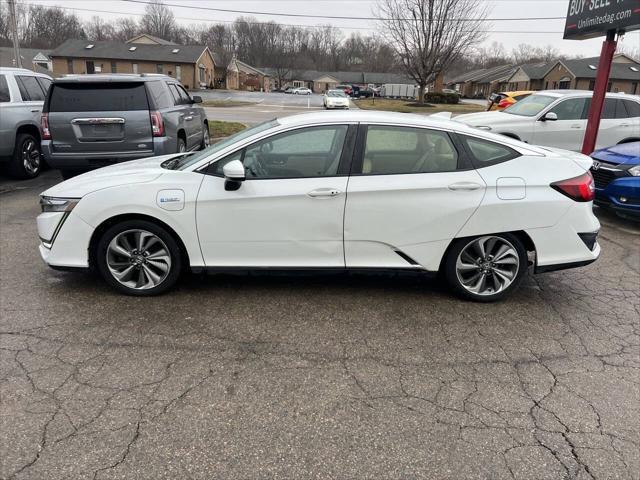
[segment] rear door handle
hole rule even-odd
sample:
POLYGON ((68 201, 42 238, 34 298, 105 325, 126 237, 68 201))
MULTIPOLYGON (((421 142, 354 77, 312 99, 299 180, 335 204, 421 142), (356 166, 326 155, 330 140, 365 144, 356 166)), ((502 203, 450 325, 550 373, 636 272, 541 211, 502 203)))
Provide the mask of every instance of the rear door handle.
POLYGON ((628 127, 631 125, 627 123, 622 123, 624 124, 620 124, 620 127, 628 127))
POLYGON ((39 109, 31 109, 31 113, 38 113, 42 111, 39 109))
POLYGON ((460 183, 456 183, 449 185, 448 189, 455 191, 464 190, 469 191, 476 190, 482 188, 482 185, 474 182, 458 182, 460 183))
POLYGON ((571 128, 574 129, 581 129, 582 127, 582 126, 578 124, 571 125, 571 128))
POLYGON ((186 121, 190 121, 193 120, 193 116, 188 116, 184 117, 185 122, 186 121))
POLYGON ((334 197, 339 195, 342 193, 340 190, 332 188, 321 188, 308 192, 308 194, 307 195, 314 198, 319 197, 334 197))

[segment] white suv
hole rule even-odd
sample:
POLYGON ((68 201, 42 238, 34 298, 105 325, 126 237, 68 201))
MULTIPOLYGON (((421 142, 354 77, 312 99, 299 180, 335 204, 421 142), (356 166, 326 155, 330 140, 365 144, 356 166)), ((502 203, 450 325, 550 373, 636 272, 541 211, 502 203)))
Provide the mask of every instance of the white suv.
MULTIPOLYGON (((455 120, 477 128, 502 134, 528 143, 577 151, 581 150, 586 128, 589 109, 593 92, 572 90, 550 90, 535 93, 502 111, 495 111, 469 114, 457 116, 455 120)), ((608 93, 603 108, 596 148, 603 148, 617 144, 640 140, 640 96, 612 93, 608 93)))
POLYGON ((25 69, 9 68, 0 68, 0 161, 6 164, 9 175, 18 178, 33 178, 39 174, 42 166, 41 153, 40 120, 43 105, 47 92, 52 81, 51 77, 25 69))

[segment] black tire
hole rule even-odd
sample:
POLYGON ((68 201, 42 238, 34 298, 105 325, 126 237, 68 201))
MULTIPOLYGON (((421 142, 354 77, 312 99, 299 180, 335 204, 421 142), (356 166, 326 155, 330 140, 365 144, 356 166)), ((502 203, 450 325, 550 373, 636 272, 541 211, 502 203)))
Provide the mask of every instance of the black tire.
POLYGON ((97 268, 106 283, 119 292, 134 296, 153 296, 163 293, 173 287, 177 281, 182 271, 183 265, 182 261, 183 257, 181 249, 174 237, 162 227, 150 221, 142 220, 130 220, 116 224, 108 229, 99 240, 96 248, 95 257, 97 268), (167 248, 170 259, 170 265, 167 274, 161 282, 151 288, 134 288, 126 286, 114 277, 107 263, 107 252, 109 245, 120 233, 135 230, 140 230, 151 233, 160 239, 167 248))
MULTIPOLYGON (((449 249, 444 264, 444 272, 446 280, 455 294, 464 299, 486 303, 498 301, 503 299, 517 289, 528 269, 528 259, 527 252, 523 244, 517 236, 507 233, 495 234, 464 238, 455 240, 449 249), (515 251, 518 261, 518 265, 510 284, 503 289, 494 293, 477 294, 471 291, 463 284, 461 279, 458 274, 457 265, 457 261, 462 251, 469 247, 477 240, 485 239, 489 237, 495 237, 511 245, 515 251)), ((482 271, 482 267, 478 266, 478 272, 472 272, 468 275, 473 275, 482 271)), ((489 273, 487 278, 491 278, 491 273, 489 273)))
POLYGON ((43 163, 41 155, 40 143, 40 139, 28 133, 19 133, 16 137, 13 155, 7 167, 8 173, 11 176, 18 179, 29 179, 37 177, 40 173, 42 169, 43 163))
POLYGON ((175 153, 186 152, 187 147, 185 139, 184 139, 181 137, 178 138, 177 147, 177 152, 175 153))
POLYGON ((200 150, 204 150, 206 148, 210 145, 210 133, 207 122, 206 124, 205 122, 203 125, 203 136, 200 148, 200 150))

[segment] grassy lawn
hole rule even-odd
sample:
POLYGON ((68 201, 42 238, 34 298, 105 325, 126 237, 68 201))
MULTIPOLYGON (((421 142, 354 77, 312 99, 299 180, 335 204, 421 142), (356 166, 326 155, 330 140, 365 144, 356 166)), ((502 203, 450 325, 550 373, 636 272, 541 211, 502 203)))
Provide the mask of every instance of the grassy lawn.
POLYGON ((214 139, 222 137, 226 137, 245 129, 247 126, 244 124, 237 122, 229 122, 225 121, 209 120, 209 129, 211 138, 214 139))
POLYGON ((199 105, 206 107, 230 107, 250 105, 256 105, 252 102, 243 101, 231 100, 205 100, 199 105))
POLYGON ((371 98, 367 99, 360 99, 353 101, 360 109, 373 110, 392 111, 406 113, 420 113, 429 114, 443 112, 451 112, 455 114, 469 113, 481 111, 487 109, 483 106, 479 105, 462 103, 458 104, 426 104, 423 106, 412 101, 397 99, 386 99, 376 98, 375 101, 371 98))

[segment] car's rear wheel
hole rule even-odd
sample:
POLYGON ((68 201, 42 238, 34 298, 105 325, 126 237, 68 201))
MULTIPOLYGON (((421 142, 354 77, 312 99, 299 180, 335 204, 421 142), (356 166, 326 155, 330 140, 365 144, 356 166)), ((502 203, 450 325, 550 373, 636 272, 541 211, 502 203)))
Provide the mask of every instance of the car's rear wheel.
POLYGON ((22 179, 28 179, 36 177, 40 174, 42 167, 42 163, 40 147, 40 140, 34 136, 28 133, 22 133, 17 135, 13 156, 8 166, 8 172, 12 177, 22 179))
POLYGON ((182 137, 178 138, 177 151, 177 153, 182 153, 186 152, 187 149, 186 142, 182 137))
POLYGON ((495 234, 457 240, 449 250, 445 263, 445 275, 454 292, 464 298, 481 302, 490 302, 500 300, 517 288, 527 270, 528 264, 527 252, 521 241, 513 234, 495 234))
POLYGON ((203 137, 201 147, 202 150, 208 148, 210 145, 210 134, 208 126, 209 125, 205 123, 204 125, 203 123, 203 137))
POLYGON ((99 240, 96 251, 96 261, 99 272, 108 284, 122 293, 138 296, 150 296, 163 293, 174 285, 179 277, 182 267, 182 257, 180 247, 171 234, 157 224, 142 220, 131 220, 114 225, 105 232, 99 240))

